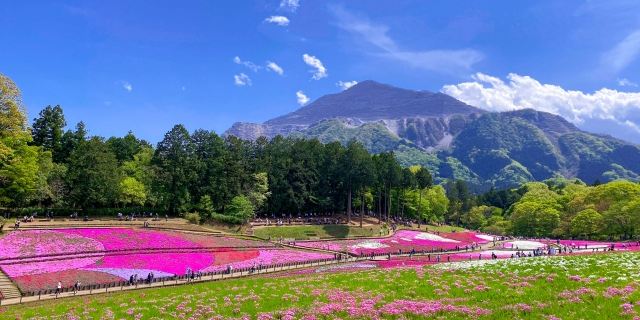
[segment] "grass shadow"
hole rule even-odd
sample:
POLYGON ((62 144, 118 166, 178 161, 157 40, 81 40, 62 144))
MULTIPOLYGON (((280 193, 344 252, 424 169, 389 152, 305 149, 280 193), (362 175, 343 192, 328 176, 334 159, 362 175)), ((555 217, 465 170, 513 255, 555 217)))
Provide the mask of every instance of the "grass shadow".
POLYGON ((337 238, 344 238, 348 236, 349 234, 349 226, 343 225, 324 225, 322 228, 329 236, 337 238))

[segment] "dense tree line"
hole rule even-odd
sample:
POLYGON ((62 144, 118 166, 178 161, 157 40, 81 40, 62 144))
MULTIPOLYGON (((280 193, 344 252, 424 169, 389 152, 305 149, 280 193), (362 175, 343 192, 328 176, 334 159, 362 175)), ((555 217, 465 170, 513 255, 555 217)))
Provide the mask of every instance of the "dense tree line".
POLYGON ((457 207, 456 200, 452 199, 449 216, 454 219, 449 223, 459 223, 468 228, 485 231, 489 233, 533 237, 573 238, 590 239, 631 239, 636 237, 640 231, 640 184, 625 180, 614 181, 604 184, 596 184, 589 186, 578 180, 570 180, 562 178, 555 178, 540 182, 528 183, 516 189, 504 190, 493 190, 478 196, 471 196, 466 199, 471 205, 467 209, 454 212, 457 207))
POLYGON ((174 126, 155 147, 130 132, 123 137, 104 138, 90 135, 83 122, 68 130, 62 106, 45 106, 29 128, 18 89, 10 79, 1 77, 2 122, 0 126, 0 208, 66 208, 90 213, 101 208, 148 208, 173 214, 198 212, 201 218, 210 218, 233 222, 245 221, 255 215, 297 216, 306 213, 345 214, 350 220, 354 211, 374 214, 383 221, 397 216, 422 222, 443 222, 448 203, 443 187, 434 186, 430 173, 422 167, 402 168, 392 153, 371 154, 358 142, 322 144, 318 141, 277 137, 271 140, 244 141, 233 136, 223 137, 206 130, 189 131, 182 125, 174 126))

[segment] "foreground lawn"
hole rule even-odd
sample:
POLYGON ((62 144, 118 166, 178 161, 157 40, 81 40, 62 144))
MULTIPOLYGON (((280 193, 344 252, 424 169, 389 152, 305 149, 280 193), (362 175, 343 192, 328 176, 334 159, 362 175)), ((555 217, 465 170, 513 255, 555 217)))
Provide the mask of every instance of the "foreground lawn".
POLYGON ((478 318, 483 319, 634 319, 639 310, 640 253, 613 253, 599 255, 545 258, 530 258, 515 260, 461 262, 414 269, 382 269, 344 273, 324 273, 292 276, 252 278, 87 297, 4 308, 0 314, 2 319, 222 319, 232 318, 241 319, 421 319, 425 318, 454 319, 478 318))
POLYGON ((369 237, 376 237, 380 236, 380 226, 377 225, 365 226, 361 228, 357 226, 335 225, 306 225, 302 226, 287 226, 259 227, 254 230, 254 235, 263 238, 269 238, 273 239, 284 238, 292 238, 298 240, 305 240, 315 238, 341 238, 362 236, 369 237))

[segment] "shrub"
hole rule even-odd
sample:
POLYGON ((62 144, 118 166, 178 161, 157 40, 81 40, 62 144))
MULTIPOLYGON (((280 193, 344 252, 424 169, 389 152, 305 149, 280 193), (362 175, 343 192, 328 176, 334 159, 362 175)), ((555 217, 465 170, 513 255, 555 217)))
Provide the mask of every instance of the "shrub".
POLYGON ((242 218, 234 216, 225 215, 216 213, 214 213, 210 215, 212 219, 213 220, 217 222, 230 224, 237 225, 243 224, 245 222, 242 218))
POLYGON ((191 213, 186 213, 184 216, 189 222, 195 224, 199 224, 201 219, 200 214, 197 212, 193 212, 191 213))
POLYGON ((237 217, 244 221, 248 221, 254 217, 254 208, 252 204, 247 197, 241 195, 233 198, 230 203, 227 207, 226 213, 232 216, 237 217))

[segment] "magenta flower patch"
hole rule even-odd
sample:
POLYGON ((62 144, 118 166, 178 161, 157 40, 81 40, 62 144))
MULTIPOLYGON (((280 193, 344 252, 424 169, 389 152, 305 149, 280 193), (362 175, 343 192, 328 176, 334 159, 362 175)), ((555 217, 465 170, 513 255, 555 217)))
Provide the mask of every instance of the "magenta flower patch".
POLYGON ((145 277, 152 271, 156 277, 184 275, 187 269, 204 272, 225 270, 229 264, 236 269, 262 265, 282 264, 320 259, 334 258, 332 254, 302 251, 291 249, 277 249, 270 243, 238 238, 142 229, 117 228, 37 230, 13 232, 0 239, 0 267, 21 289, 29 291, 54 288, 58 281, 72 284, 80 280, 85 285, 109 282, 115 279, 128 280, 131 275, 145 277))
POLYGON ((187 267, 193 270, 201 270, 212 264, 214 260, 214 255, 210 253, 207 252, 203 253, 150 253, 122 254, 108 255, 96 263, 86 267, 89 268, 128 269, 141 269, 154 270, 173 275, 177 275, 184 274, 187 267))

